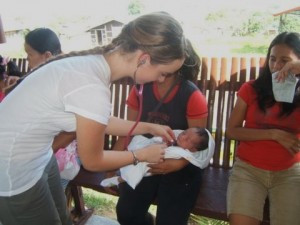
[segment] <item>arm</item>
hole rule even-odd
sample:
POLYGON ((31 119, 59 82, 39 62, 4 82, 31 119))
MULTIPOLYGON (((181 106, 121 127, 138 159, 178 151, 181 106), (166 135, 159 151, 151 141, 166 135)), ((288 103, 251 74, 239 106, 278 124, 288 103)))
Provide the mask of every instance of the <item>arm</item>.
MULTIPOLYGON (((125 150, 125 144, 127 140, 127 136, 118 136, 118 138, 116 142, 112 148, 112 150, 121 151, 125 150)), ((135 110, 129 107, 128 106, 127 113, 127 118, 128 120, 135 121, 138 116, 138 111, 135 110)), ((115 169, 114 171, 110 171, 106 172, 105 177, 108 178, 112 177, 117 176, 115 169)), ((104 187, 104 188, 107 192, 112 194, 116 194, 116 191, 113 189, 109 187, 104 187)), ((129 144, 128 142, 127 144, 129 144)))
POLYGON ((300 60, 296 61, 291 61, 286 63, 283 68, 279 71, 277 79, 279 80, 277 81, 284 81, 285 77, 287 77, 289 73, 289 72, 293 74, 300 74, 300 60))
MULTIPOLYGON (((163 137, 164 140, 169 141, 173 141, 175 138, 174 134, 170 127, 162 125, 155 124, 144 122, 139 122, 131 134, 134 135, 148 133, 152 134, 154 136, 158 136, 163 137)), ((131 129, 134 125, 135 121, 124 120, 116 117, 111 117, 105 131, 108 134, 110 134, 118 136, 126 136, 131 129)))
POLYGON ((74 132, 61 132, 55 137, 52 146, 52 150, 53 148, 54 153, 58 151, 60 148, 64 148, 68 146, 76 137, 76 133, 74 132))
MULTIPOLYGON (((126 137, 127 133, 125 136, 119 136, 118 139, 115 144, 112 148, 114 150, 125 150, 124 146, 125 148, 126 137)), ((127 113, 127 119, 131 121, 135 121, 137 119, 138 115, 138 111, 135 110, 129 107, 128 106, 127 113)))
MULTIPOLYGON (((80 158, 83 165, 87 170, 94 171, 100 171, 111 170, 119 168, 123 166, 128 165, 133 163, 133 156, 131 152, 127 151, 120 152, 120 151, 103 151, 104 144, 104 140, 105 132, 107 127, 104 125, 92 120, 76 115, 76 128, 77 126, 76 134, 78 146, 78 153, 80 158)), ((136 151, 137 158, 142 162, 145 161, 154 163, 155 162, 161 162, 163 158, 165 145, 151 145, 151 146, 140 149, 136 151)), ((132 122, 128 124, 132 126, 132 122)), ((142 128, 137 130, 143 130, 142 128)), ((128 123, 124 123, 123 125, 128 123)))
POLYGON ((17 81, 21 78, 17 76, 8 76, 6 80, 5 81, 5 85, 2 91, 6 94, 7 94, 11 91, 17 86, 17 81))
POLYGON ((244 128, 243 125, 247 109, 247 104, 242 98, 238 97, 237 101, 228 121, 226 132, 226 136, 231 139, 242 141, 272 140, 276 141, 286 148, 291 154, 298 152, 298 146, 299 142, 297 138, 294 134, 281 130, 277 129, 264 129, 244 128))

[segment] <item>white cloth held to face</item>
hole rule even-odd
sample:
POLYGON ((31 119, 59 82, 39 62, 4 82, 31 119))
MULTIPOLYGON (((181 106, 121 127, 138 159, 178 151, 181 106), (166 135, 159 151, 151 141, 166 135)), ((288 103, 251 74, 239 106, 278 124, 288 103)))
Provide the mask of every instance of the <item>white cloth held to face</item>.
POLYGON ((272 74, 272 84, 274 97, 277 102, 285 102, 292 103, 294 98, 295 90, 296 85, 298 80, 293 74, 289 73, 289 75, 285 78, 284 82, 278 82, 276 78, 277 78, 278 72, 276 72, 272 74))

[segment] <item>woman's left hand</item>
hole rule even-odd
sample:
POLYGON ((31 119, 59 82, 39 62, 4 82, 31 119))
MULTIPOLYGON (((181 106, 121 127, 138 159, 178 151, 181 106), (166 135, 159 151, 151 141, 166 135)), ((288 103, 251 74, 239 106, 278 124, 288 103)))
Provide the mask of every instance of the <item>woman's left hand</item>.
POLYGON ((151 168, 147 171, 153 174, 158 175, 165 174, 178 171, 185 167, 188 163, 186 160, 182 159, 166 159, 164 162, 155 164, 148 164, 148 168, 149 167, 151 168))

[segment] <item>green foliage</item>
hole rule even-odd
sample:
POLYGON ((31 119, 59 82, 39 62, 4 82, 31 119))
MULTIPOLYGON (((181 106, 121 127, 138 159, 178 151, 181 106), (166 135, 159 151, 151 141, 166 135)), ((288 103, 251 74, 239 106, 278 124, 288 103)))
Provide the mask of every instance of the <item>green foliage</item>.
POLYGON ((269 46, 263 45, 256 46, 252 44, 254 43, 248 44, 244 45, 239 48, 234 48, 230 51, 233 53, 240 54, 266 54, 268 47, 269 46))
POLYGON ((278 23, 276 19, 272 14, 248 10, 220 10, 218 11, 209 13, 205 19, 207 23, 211 28, 216 29, 216 28, 221 29, 225 31, 231 32, 232 36, 245 36, 258 34, 263 32, 269 29, 273 29, 277 27, 278 23))
POLYGON ((142 3, 138 0, 133 0, 129 3, 128 7, 128 11, 129 15, 137 15, 141 14, 143 7, 142 3))
POLYGON ((116 219, 114 217, 116 201, 116 197, 99 193, 90 189, 84 188, 83 191, 83 195, 84 201, 87 207, 90 208, 94 208, 94 213, 97 215, 111 217, 112 219, 116 219))
POLYGON ((219 21, 227 16, 224 14, 227 14, 223 11, 216 11, 218 12, 210 13, 208 14, 206 18, 207 21, 215 22, 219 21))
POLYGON ((290 32, 300 32, 300 17, 299 15, 285 14, 287 15, 283 15, 280 17, 279 30, 281 32, 287 31, 290 32))
POLYGON ((208 218, 199 216, 192 214, 191 213, 190 220, 193 221, 193 224, 198 225, 229 225, 229 223, 225 221, 222 221, 208 218))

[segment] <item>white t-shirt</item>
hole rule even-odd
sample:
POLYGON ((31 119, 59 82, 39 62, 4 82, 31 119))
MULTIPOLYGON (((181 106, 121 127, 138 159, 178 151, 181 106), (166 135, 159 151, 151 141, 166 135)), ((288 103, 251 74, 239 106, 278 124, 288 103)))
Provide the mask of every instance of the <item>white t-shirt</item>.
POLYGON ((49 63, 31 74, 3 100, 0 107, 0 196, 11 196, 16 195, 25 191, 32 187, 41 177, 43 172, 53 153, 51 147, 54 136, 61 131, 76 131, 76 126, 75 113, 103 124, 107 124, 111 113, 110 90, 110 68, 102 55, 90 55, 88 56, 81 56, 71 57, 49 63))

